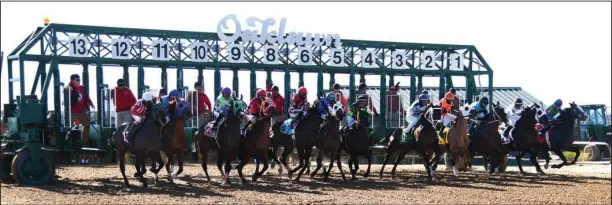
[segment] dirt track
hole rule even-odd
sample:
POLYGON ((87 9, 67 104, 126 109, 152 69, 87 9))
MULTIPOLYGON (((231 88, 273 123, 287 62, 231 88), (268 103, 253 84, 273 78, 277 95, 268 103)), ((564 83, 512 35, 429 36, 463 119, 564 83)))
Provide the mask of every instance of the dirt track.
MULTIPOLYGON (((428 182, 422 165, 403 166, 398 170, 398 179, 390 179, 388 167, 384 180, 378 179, 379 166, 373 166, 373 172, 370 178, 343 182, 335 168, 330 180, 326 182, 304 176, 299 184, 288 179, 285 173, 279 177, 277 170, 270 170, 258 182, 243 186, 239 185, 236 171, 232 170, 232 185, 228 187, 219 186, 220 177, 216 167, 209 165, 209 173, 213 176, 210 184, 205 183, 201 167, 197 164, 189 164, 177 182, 178 186, 174 187, 167 182, 165 169, 161 173, 159 186, 146 188, 123 188, 122 178, 117 165, 80 167, 66 167, 58 169, 58 174, 61 178, 48 185, 36 187, 24 187, 12 184, 1 184, 1 204, 13 203, 96 204, 156 203, 154 204, 255 203, 313 204, 318 203, 403 204, 407 203, 432 204, 550 204, 611 204, 611 188, 610 165, 575 165, 558 170, 546 170, 548 174, 543 176, 537 175, 518 176, 515 167, 509 167, 509 172, 490 176, 484 173, 481 167, 477 167, 476 175, 469 173, 461 173, 459 177, 452 176, 452 172, 438 170, 439 181, 435 183, 428 182)), ((134 171, 133 166, 127 166, 127 174, 133 186, 140 186, 132 177, 134 171)), ((247 179, 250 179, 253 167, 251 164, 246 170, 247 179)), ((534 169, 530 167, 525 170, 534 174, 534 169)), ((344 166, 343 170, 348 173, 348 167, 344 166)), ((362 170, 366 167, 360 166, 362 170)))

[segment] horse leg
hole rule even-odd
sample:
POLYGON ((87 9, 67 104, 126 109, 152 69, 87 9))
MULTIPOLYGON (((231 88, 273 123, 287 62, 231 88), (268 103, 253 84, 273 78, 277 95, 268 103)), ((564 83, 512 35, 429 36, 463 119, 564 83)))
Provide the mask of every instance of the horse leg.
POLYGON ((392 169, 391 176, 392 174, 392 179, 395 179, 396 175, 396 169, 398 165, 404 158, 407 153, 402 151, 403 152, 398 153, 398 154, 394 163, 394 165, 392 169))
POLYGON ((536 167, 536 171, 541 174, 545 174, 543 170, 541 168, 537 160, 537 155, 538 155, 540 151, 538 147, 532 149, 530 153, 530 160, 535 167, 536 167))
MULTIPOLYGON (((358 173, 359 167, 359 162, 358 155, 355 155, 354 162, 353 160, 354 166, 354 175, 356 175, 357 171, 358 173)), ((356 179, 358 178, 353 178, 356 179)))
POLYGON ((522 159, 523 155, 524 157, 525 151, 520 151, 518 155, 516 157, 517 165, 519 169, 519 171, 521 175, 525 175, 527 173, 523 171, 521 160, 522 162, 522 159))
MULTIPOLYGON (((202 159, 201 165, 204 172, 205 176, 207 179, 207 183, 211 182, 210 181, 210 179, 207 168, 208 152, 207 152, 203 154, 201 154, 201 161, 202 159)), ((219 172, 222 174, 223 176, 223 172, 219 172)), ((219 167, 220 169, 220 165, 219 163, 219 167)))
POLYGON ((545 162, 545 169, 548 169, 550 161, 551 160, 549 150, 547 146, 545 144, 541 150, 544 152, 546 164, 545 162))
POLYGON ((335 157, 336 159, 337 165, 340 172, 343 180, 346 181, 346 178, 342 168, 341 157, 341 149, 338 149, 338 150, 335 157))
POLYGON ((321 149, 318 153, 316 160, 317 164, 317 166, 313 172, 311 172, 310 177, 313 178, 315 177, 316 173, 320 170, 322 165, 323 165, 323 153, 321 149))
POLYGON ((575 164, 577 161, 580 155, 580 150, 575 146, 571 146, 570 151, 573 151, 575 154, 575 156, 571 163, 569 165, 575 164))
POLYGON ((381 179, 383 178, 383 174, 385 166, 388 162, 390 159, 392 155, 395 151, 395 150, 391 148, 394 148, 390 146, 387 150, 387 154, 386 155, 382 166, 380 170, 379 177, 381 179))
POLYGON ((174 162, 173 157, 173 155, 168 152, 165 152, 166 158, 167 156, 167 161, 165 165, 165 166, 167 173, 167 178, 170 183, 174 183, 173 181, 173 177, 172 177, 174 169, 173 166, 174 162))
POLYGON ((335 153, 331 152, 330 153, 330 157, 329 155, 330 160, 329 169, 325 172, 323 181, 328 180, 330 173, 333 167, 333 163, 335 158, 335 153))
POLYGON ((423 159, 423 163, 428 175, 428 178, 431 182, 432 180, 432 167, 430 166, 431 160, 428 160, 431 158, 428 155, 426 150, 423 149, 419 151, 420 154, 423 159))
POLYGON ((372 154, 373 156, 372 150, 369 150, 365 157, 366 157, 367 163, 368 161, 368 166, 366 171, 363 176, 365 178, 369 177, 370 172, 371 168, 372 160, 372 154))
POLYGON ((223 170, 224 155, 223 157, 219 151, 217 154, 217 167, 224 181, 226 180, 225 173, 223 170))
MULTIPOLYGON (((223 161, 225 161, 225 171, 223 177, 224 175, 224 180, 223 185, 227 185, 231 184, 230 180, 229 179, 229 175, 231 171, 232 168, 231 163, 231 158, 227 158, 223 161)), ((240 175, 240 172, 239 173, 240 175)))
POLYGON ((475 172, 472 165, 473 161, 475 157, 475 151, 473 150, 471 145, 469 145, 468 148, 469 158, 469 162, 468 166, 470 171, 473 173, 475 173, 475 172))
POLYGON ((499 153, 493 154, 495 155, 490 156, 490 161, 491 165, 488 171, 490 173, 488 174, 493 174, 501 162, 502 160, 502 155, 499 153))
POLYGON ((304 157, 304 161, 307 166, 302 167, 295 180, 297 182, 299 182, 299 180, 302 174, 303 174, 307 167, 309 167, 310 163, 309 164, 311 154, 312 152, 312 148, 309 148, 305 150, 304 157))
POLYGON ((561 164, 553 165, 552 164, 551 168, 558 169, 568 164, 567 161, 566 157, 565 157, 560 149, 554 149, 553 152, 560 157, 563 162, 561 164))
MULTIPOLYGON (((250 160, 250 156, 245 152, 243 155, 242 159, 240 160, 238 165, 236 167, 237 170, 241 179, 242 185, 246 185, 248 183, 244 176, 242 172, 242 170, 247 163, 248 165, 248 160, 250 160)), ((229 173, 228 174, 229 176, 229 173)))
POLYGON ((179 168, 177 172, 173 176, 173 178, 177 178, 175 177, 179 175, 183 172, 183 165, 184 155, 184 151, 180 151, 182 152, 178 152, 177 157, 178 164, 179 168))
POLYGON ((351 153, 350 156, 348 163, 350 172, 351 172, 352 178, 350 179, 355 180, 357 179, 355 175, 357 170, 354 166, 356 166, 356 158, 357 158, 355 154, 353 153, 351 153))
POLYGON ((434 152, 433 163, 434 163, 431 170, 432 174, 433 181, 434 180, 436 179, 436 171, 439 160, 442 154, 442 150, 441 150, 440 146, 436 145, 435 144, 433 148, 434 152))
POLYGON ((125 173, 125 154, 126 154, 124 150, 120 150, 118 154, 119 154, 119 160, 120 166, 119 164, 120 170, 124 180, 124 184, 126 187, 130 187, 130 185, 128 181, 127 177, 125 173))
POLYGON ((146 188, 148 185, 143 175, 144 175, 146 169, 143 170, 144 166, 143 167, 145 160, 145 155, 141 153, 138 153, 136 156, 136 160, 135 164, 136 168, 137 168, 139 181, 141 182, 143 187, 146 188))
POLYGON ((261 172, 255 172, 256 175, 253 175, 253 177, 252 181, 256 182, 258 178, 262 176, 267 170, 269 168, 268 161, 268 155, 267 151, 263 150, 259 155, 259 161, 263 162, 263 166, 261 172))
MULTIPOLYGON (((305 154, 303 149, 298 148, 297 151, 299 161, 299 165, 295 168, 290 170, 288 170, 288 178, 291 179, 293 178, 293 174, 299 170, 301 170, 302 167, 305 166, 304 160, 305 158, 305 154)), ((283 161, 285 163, 286 163, 284 159, 283 161)))
POLYGON ((490 165, 490 156, 483 155, 483 159, 484 163, 483 166, 484 164, 485 171, 489 171, 490 168, 491 170, 490 165))
POLYGON ((252 176, 252 181, 255 177, 255 176, 259 171, 259 166, 261 161, 259 157, 260 156, 254 155, 254 157, 256 169, 253 175, 252 176))
POLYGON ((284 167, 289 173, 290 169, 286 160, 287 160, 287 156, 289 156, 293 150, 293 148, 289 149, 285 148, 283 148, 283 154, 282 152, 280 160, 282 164, 282 167, 280 164, 279 167, 279 174, 282 174, 283 167, 284 167))

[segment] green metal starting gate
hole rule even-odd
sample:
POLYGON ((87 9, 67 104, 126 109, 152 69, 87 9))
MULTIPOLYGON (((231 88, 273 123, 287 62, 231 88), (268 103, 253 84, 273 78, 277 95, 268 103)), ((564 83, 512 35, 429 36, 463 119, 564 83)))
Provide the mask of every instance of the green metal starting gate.
MULTIPOLYGON (((337 36, 329 36, 319 42, 311 36, 295 38, 281 42, 278 37, 268 35, 268 42, 260 35, 253 35, 247 40, 244 35, 231 40, 217 33, 61 24, 51 23, 37 28, 16 48, 7 57, 8 96, 10 100, 6 106, 9 125, 14 128, 3 137, 3 142, 14 142, 16 149, 5 152, 16 159, 11 165, 3 163, 2 167, 13 166, 13 176, 22 183, 29 184, 45 183, 50 180, 49 173, 53 173, 51 157, 45 150, 70 153, 85 150, 78 147, 69 136, 73 132, 69 109, 62 108, 68 101, 62 99, 62 83, 59 76, 63 65, 79 65, 83 67, 81 79, 86 90, 98 93, 97 97, 94 125, 97 130, 92 128, 93 147, 88 148, 93 152, 101 152, 104 159, 113 159, 112 152, 113 148, 109 141, 116 125, 109 99, 111 90, 103 79, 108 66, 119 66, 123 68, 123 79, 129 79, 129 67, 137 67, 137 85, 129 88, 136 89, 138 98, 151 89, 144 82, 158 76, 146 76, 146 69, 161 69, 162 88, 168 89, 167 69, 175 69, 177 73, 176 86, 180 91, 189 91, 183 81, 183 70, 198 70, 198 82, 204 82, 203 70, 214 70, 214 98, 218 97, 221 86, 221 70, 232 70, 233 90, 237 91, 239 86, 238 71, 250 71, 250 88, 252 97, 256 89, 256 71, 265 71, 268 85, 272 83, 271 72, 284 72, 285 104, 288 109, 291 93, 296 91, 290 87, 290 76, 293 71, 299 74, 299 85, 304 86, 304 72, 317 73, 317 94, 324 91, 323 73, 330 74, 329 86, 335 83, 335 74, 349 74, 349 98, 351 104, 357 98, 355 78, 359 74, 361 82, 365 82, 365 75, 380 75, 379 96, 387 96, 387 86, 394 86, 394 76, 410 76, 410 99, 400 99, 414 101, 418 88, 422 88, 422 77, 439 77, 440 95, 453 86, 451 76, 466 77, 466 98, 469 104, 477 91, 475 76, 488 75, 488 97, 492 99, 493 72, 481 54, 473 45, 430 44, 355 40, 341 39, 337 36), (94 82, 90 82, 89 67, 94 67, 96 76, 94 82), (34 69, 25 67, 25 62, 37 62, 39 67, 34 69), (55 144, 46 144, 41 140, 50 136, 56 140, 55 144), (25 72, 35 73, 34 79, 25 79, 25 72), (14 76, 14 69, 19 69, 19 76, 14 76), (26 83, 31 84, 31 90, 26 90, 26 83), (52 101, 47 101, 48 95, 52 95, 52 101), (485 70, 475 70, 476 65, 485 70), (48 103, 53 106, 47 111, 48 103), (24 166, 28 163, 35 166, 24 166), (18 85, 19 93, 15 92, 18 85)), ((388 127, 402 127, 401 121, 390 125, 390 121, 397 120, 398 116, 386 116, 389 98, 381 97, 379 101, 379 116, 373 119, 376 136, 383 136, 388 127)), ((192 134, 197 130, 197 126, 191 125, 185 128, 192 134)), ((193 134, 189 140, 193 142, 193 134)))

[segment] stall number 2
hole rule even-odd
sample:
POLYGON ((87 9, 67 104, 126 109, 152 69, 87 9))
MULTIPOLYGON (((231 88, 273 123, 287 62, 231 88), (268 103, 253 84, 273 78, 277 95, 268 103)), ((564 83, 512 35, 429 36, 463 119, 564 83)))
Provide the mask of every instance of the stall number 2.
POLYGON ((421 68, 424 69, 433 69, 436 67, 435 62, 436 57, 435 53, 426 53, 428 52, 424 53, 423 54, 421 58, 421 68))
POLYGON ((115 39, 111 42, 112 50, 111 48, 112 54, 112 58, 119 59, 129 59, 130 57, 130 52, 131 48, 130 47, 129 40, 125 39, 115 39))

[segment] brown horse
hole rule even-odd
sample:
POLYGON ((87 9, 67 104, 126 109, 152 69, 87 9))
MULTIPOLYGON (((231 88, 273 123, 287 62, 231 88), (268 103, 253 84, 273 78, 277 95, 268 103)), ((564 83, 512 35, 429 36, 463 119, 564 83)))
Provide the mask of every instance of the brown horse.
POLYGON ((261 103, 259 115, 257 120, 252 126, 250 130, 246 130, 244 136, 241 141, 241 145, 239 157, 240 157, 240 162, 236 168, 242 181, 242 184, 248 184, 242 173, 243 168, 247 164, 251 157, 255 158, 256 162, 256 168, 255 172, 252 176, 252 181, 256 182, 259 177, 268 169, 268 152, 270 145, 270 138, 271 118, 276 117, 276 110, 273 103, 270 98, 267 98, 261 103), (263 162, 263 167, 261 171, 259 171, 259 164, 263 162))
POLYGON ((323 156, 325 153, 329 154, 330 163, 327 171, 324 170, 324 180, 327 180, 333 166, 334 158, 336 161, 339 169, 343 180, 346 180, 342 167, 340 156, 341 152, 340 147, 341 141, 339 127, 340 129, 340 123, 344 116, 344 108, 343 110, 342 105, 339 101, 334 107, 335 113, 330 113, 327 117, 327 121, 320 127, 316 145, 315 145, 318 151, 318 155, 316 159, 317 163, 317 168, 310 174, 311 178, 314 178, 319 169, 323 166, 323 156))
MULTIPOLYGON (((446 139, 448 143, 440 143, 440 148, 443 153, 451 154, 450 160, 454 175, 457 176, 457 170, 462 171, 467 171, 468 161, 471 159, 468 148, 469 142, 467 126, 467 120, 464 116, 463 111, 469 111, 469 108, 465 107, 465 109, 456 110, 452 110, 452 113, 457 116, 455 123, 453 127, 445 131, 444 133, 448 133, 447 137, 441 136, 442 140, 446 139)), ((433 167, 435 171, 439 161, 433 161, 434 164, 433 167)))
POLYGON ((167 126, 166 125, 162 131, 162 150, 167 158, 167 162, 165 163, 165 167, 168 174, 168 180, 173 183, 173 179, 183 171, 183 164, 186 147, 186 137, 184 131, 185 120, 189 120, 193 115, 188 105, 185 101, 182 100, 177 102, 173 101, 169 103, 168 112, 170 113, 171 119, 167 126), (173 173, 175 161, 174 159, 175 155, 177 160, 179 168, 176 173, 173 173))

